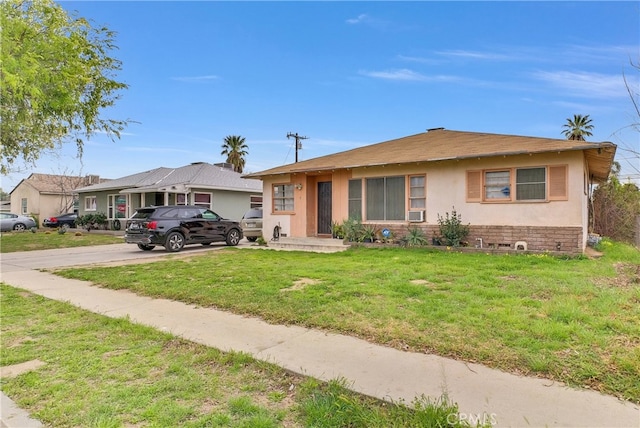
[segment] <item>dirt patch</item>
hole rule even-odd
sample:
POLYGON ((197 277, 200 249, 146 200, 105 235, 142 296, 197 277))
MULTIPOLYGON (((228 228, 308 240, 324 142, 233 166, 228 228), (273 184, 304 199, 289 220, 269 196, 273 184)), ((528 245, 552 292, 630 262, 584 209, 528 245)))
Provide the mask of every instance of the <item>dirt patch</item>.
POLYGON ((316 285, 320 283, 321 281, 309 278, 302 278, 296 281, 295 281, 291 287, 282 289, 280 291, 282 292, 295 291, 303 289, 307 287, 308 286, 316 285))
POLYGON ((29 371, 36 370, 41 367, 47 363, 37 359, 13 365, 0 367, 0 378, 13 378, 19 375, 29 371))

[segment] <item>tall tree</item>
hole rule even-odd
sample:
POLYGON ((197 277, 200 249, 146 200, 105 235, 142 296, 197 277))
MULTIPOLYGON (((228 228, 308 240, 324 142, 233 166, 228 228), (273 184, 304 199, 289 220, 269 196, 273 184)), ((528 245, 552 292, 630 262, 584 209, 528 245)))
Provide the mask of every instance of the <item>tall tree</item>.
POLYGON ((130 120, 116 120, 101 117, 103 110, 113 106, 119 98, 118 92, 129 86, 114 79, 115 73, 121 69, 121 62, 109 56, 111 50, 115 49, 113 32, 104 27, 93 28, 86 19, 68 13, 52 0, 5 0, 0 2, 1 45, 0 84, 0 173, 7 173, 16 168, 16 161, 23 161, 25 165, 33 165, 44 151, 59 149, 63 143, 75 142, 81 158, 84 142, 96 132, 104 132, 114 141, 130 120))
POLYGON ((592 121, 589 117, 589 115, 581 116, 583 115, 574 115, 573 119, 567 118, 567 123, 563 126, 564 130, 562 132, 567 138, 569 140, 574 140, 585 141, 585 136, 590 136, 593 134, 590 132, 593 128, 592 121))
POLYGON ((245 157, 248 153, 248 147, 245 143, 245 138, 240 136, 231 136, 231 135, 224 138, 224 143, 222 146, 223 149, 220 155, 226 155, 227 157, 226 162, 232 164, 235 172, 242 173, 245 165, 245 157))
POLYGON ((636 220, 640 214, 640 188, 632 183, 620 183, 619 178, 620 166, 619 162, 614 162, 608 181, 597 186, 592 195, 592 202, 591 211, 594 232, 613 239, 633 243, 637 242, 636 220))

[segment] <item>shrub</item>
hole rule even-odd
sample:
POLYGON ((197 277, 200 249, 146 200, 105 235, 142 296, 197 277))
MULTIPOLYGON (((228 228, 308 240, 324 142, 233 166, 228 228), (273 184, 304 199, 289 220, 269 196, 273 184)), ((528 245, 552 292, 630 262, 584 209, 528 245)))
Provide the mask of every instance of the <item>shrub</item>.
POLYGON ((344 225, 340 223, 336 222, 332 222, 331 226, 332 234, 333 238, 340 239, 344 239, 345 237, 344 225))
POLYGON ((409 247, 419 246, 423 246, 428 244, 428 240, 424 231, 416 226, 411 226, 413 227, 408 228, 407 234, 402 238, 400 240, 401 245, 409 247))
POLYGON ((356 242, 360 241, 362 234, 362 224, 359 219, 349 218, 343 224, 344 234, 344 238, 348 241, 352 242, 356 242))
POLYGON ((457 213, 454 207, 450 215, 447 211, 443 217, 438 214, 438 221, 440 233, 439 241, 444 245, 458 247, 462 245, 469 233, 469 225, 462 225, 461 215, 457 213))

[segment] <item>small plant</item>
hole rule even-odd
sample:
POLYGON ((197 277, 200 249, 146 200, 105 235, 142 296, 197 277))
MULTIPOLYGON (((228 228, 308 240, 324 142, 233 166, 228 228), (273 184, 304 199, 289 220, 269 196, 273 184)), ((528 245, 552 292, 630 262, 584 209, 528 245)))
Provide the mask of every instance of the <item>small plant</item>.
POLYGON ((66 233, 67 229, 66 227, 60 227, 57 231, 58 234, 62 235, 66 233))
POLYGON ((463 242, 469 233, 469 225, 462 224, 461 215, 456 212, 456 211, 454 206, 450 215, 447 211, 443 217, 438 214, 438 221, 440 233, 439 240, 441 244, 448 246, 457 247, 461 246, 463 242))
POLYGON ((331 226, 332 236, 333 238, 338 239, 344 239, 345 237, 344 225, 341 223, 336 222, 332 222, 331 226))
POLYGON ((373 225, 365 224, 367 225, 362 225, 360 238, 361 242, 374 242, 376 237, 377 232, 377 228, 373 225))
POLYGON ((256 243, 261 246, 263 246, 267 244, 267 243, 263 236, 261 236, 256 239, 256 243))
POLYGON ((36 233, 37 231, 37 227, 33 226, 35 227, 31 227, 30 230, 32 233, 36 233))
POLYGON ((409 228, 406 235, 402 239, 401 237, 400 243, 404 246, 410 247, 419 246, 423 246, 428 244, 428 240, 424 231, 415 226, 409 228))
POLYGON ((360 240, 362 233, 362 222, 358 219, 350 218, 343 223, 344 233, 344 239, 351 242, 357 242, 360 240))

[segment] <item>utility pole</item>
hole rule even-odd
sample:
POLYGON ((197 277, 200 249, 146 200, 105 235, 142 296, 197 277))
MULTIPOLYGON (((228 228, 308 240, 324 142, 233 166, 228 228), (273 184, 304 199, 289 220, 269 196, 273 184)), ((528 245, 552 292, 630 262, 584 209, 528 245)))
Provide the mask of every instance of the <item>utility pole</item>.
POLYGON ((302 150, 302 145, 301 140, 308 139, 308 137, 304 136, 299 136, 297 132, 294 134, 290 132, 286 135, 288 139, 292 137, 295 138, 296 145, 295 150, 295 161, 297 164, 298 160, 298 150, 302 150))

